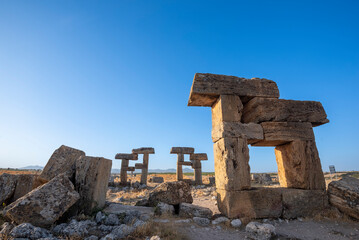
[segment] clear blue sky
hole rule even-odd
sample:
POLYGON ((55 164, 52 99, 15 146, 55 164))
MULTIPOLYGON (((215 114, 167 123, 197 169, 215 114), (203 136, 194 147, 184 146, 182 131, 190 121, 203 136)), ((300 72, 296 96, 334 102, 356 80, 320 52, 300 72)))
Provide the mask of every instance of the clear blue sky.
MULTIPOLYGON (((130 152, 132 148, 150 146, 155 148, 156 154, 150 157, 150 168, 176 168, 176 156, 168 154, 172 146, 192 146, 199 152, 207 152, 210 160, 202 164, 205 171, 214 171, 210 108, 186 107, 193 76, 197 71, 246 77, 263 77, 277 81, 282 98, 289 99, 321 101, 326 110, 330 123, 314 129, 323 169, 327 171, 330 164, 334 164, 338 170, 359 170, 358 120, 359 116, 359 1, 286 1, 142 1, 130 0, 125 1, 0 1, 0 167, 21 167, 29 165, 45 165, 54 150, 63 144, 84 150, 88 155, 105 157, 113 160, 117 152, 130 152)), ((276 171, 274 148, 251 148, 251 167, 253 172, 276 171)), ((115 160, 112 167, 119 168, 121 163, 115 160)))

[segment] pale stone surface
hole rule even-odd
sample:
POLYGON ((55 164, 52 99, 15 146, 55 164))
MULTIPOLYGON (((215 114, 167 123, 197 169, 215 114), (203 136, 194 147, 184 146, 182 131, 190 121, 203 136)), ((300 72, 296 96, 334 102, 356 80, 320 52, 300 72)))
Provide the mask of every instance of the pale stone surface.
POLYGON ((212 128, 214 128, 219 124, 225 121, 228 122, 240 122, 241 119, 243 106, 241 101, 239 97, 235 95, 221 95, 216 102, 216 103, 213 104, 212 109, 212 128))
POLYGON ((118 204, 114 203, 115 204, 111 204, 103 210, 104 213, 111 214, 121 215, 123 214, 132 215, 130 214, 138 216, 141 219, 148 219, 153 218, 154 214, 154 210, 152 207, 134 206, 118 204))
POLYGON ((231 226, 235 228, 239 228, 242 224, 241 220, 239 219, 235 219, 231 221, 231 226))
POLYGON ((240 122, 223 122, 216 125, 212 128, 212 138, 213 142, 217 142, 219 139, 227 137, 234 137, 247 138, 248 143, 251 144, 259 141, 264 139, 263 129, 261 125, 260 124, 252 123, 245 124, 240 122))
POLYGON ((278 169, 279 182, 282 187, 305 189, 318 190, 325 190, 325 181, 320 161, 318 152, 316 146, 315 141, 293 141, 293 142, 283 145, 275 147, 275 152, 278 169))
POLYGON ((48 227, 51 225, 60 217, 65 213, 67 209, 77 202, 80 197, 78 193, 74 190, 74 186, 65 174, 61 174, 51 180, 51 181, 32 191, 6 207, 3 212, 6 218, 10 219, 18 224, 23 223, 30 223, 36 226, 43 227, 48 227))
POLYGON ((178 181, 174 182, 166 182, 159 185, 149 193, 149 205, 152 206, 156 206, 158 202, 161 202, 172 205, 176 205, 184 202, 185 203, 192 203, 193 199, 191 193, 191 189, 190 185, 185 182, 181 181, 178 181))
POLYGON ((211 224, 215 225, 227 222, 230 220, 226 217, 219 217, 217 218, 211 222, 213 223, 211 224))
POLYGON ((264 79, 255 78, 251 79, 239 78, 240 77, 222 75, 203 73, 196 73, 194 78, 188 103, 188 106, 212 106, 215 102, 219 95, 234 95, 252 97, 272 97, 279 98, 279 91, 277 86, 275 82, 270 80, 264 79))
POLYGON ((329 122, 329 121, 322 105, 320 102, 310 101, 302 101, 288 100, 272 98, 253 98, 244 106, 242 120, 244 123, 255 122, 253 123, 270 122, 311 122, 313 126, 317 126, 329 122))
POLYGON ((179 216, 181 217, 188 218, 199 217, 204 218, 208 218, 210 219, 212 217, 213 213, 209 208, 199 206, 187 203, 181 203, 179 207, 179 216))
POLYGON ((236 138, 231 138, 223 138, 218 141, 214 144, 214 155, 215 163, 216 181, 216 185, 217 189, 235 190, 239 190, 246 189, 250 188, 250 177, 249 156, 249 152, 246 139, 236 138))
POLYGON ((239 218, 243 217, 252 218, 277 218, 281 216, 282 212, 282 198, 281 189, 275 188, 260 188, 248 190, 236 191, 217 190, 218 195, 217 200, 219 210, 229 218, 239 218))
POLYGON ((173 154, 189 154, 194 153, 194 148, 188 147, 172 147, 170 153, 173 154))
POLYGON ((151 147, 143 147, 141 148, 134 149, 133 148, 132 153, 139 154, 153 154, 155 153, 155 149, 151 147))
POLYGON ((105 204, 107 188, 111 170, 112 165, 112 161, 104 158, 96 157, 83 156, 76 161, 76 184, 75 189, 79 192, 81 197, 78 203, 78 210, 83 211, 87 214, 90 214, 93 208, 102 208, 105 204))
POLYGON ((0 175, 0 204, 5 203, 7 204, 8 202, 12 197, 15 191, 17 179, 18 177, 15 175, 4 173, 0 175))
POLYGON ((267 240, 272 239, 272 237, 276 235, 275 228, 273 225, 264 223, 255 222, 251 222, 247 224, 246 228, 246 232, 250 233, 254 239, 261 240, 267 240))
POLYGON ((173 205, 170 205, 165 203, 159 202, 156 207, 155 212, 156 210, 156 214, 163 216, 171 216, 175 214, 175 209, 173 205))
POLYGON ((359 179, 354 178, 350 177, 346 177, 338 181, 334 181, 328 184, 328 193, 330 204, 334 206, 344 213, 354 218, 359 219, 359 179))
POLYGON ((312 124, 308 122, 300 123, 302 122, 262 122, 261 125, 263 129, 264 136, 264 140, 256 142, 251 146, 277 146, 282 145, 289 142, 297 140, 314 140, 314 133, 312 128, 312 124))
POLYGON ((54 151, 54 152, 48 161, 41 174, 40 173, 40 178, 44 179, 48 181, 60 174, 66 172, 71 176, 74 170, 74 165, 77 159, 86 154, 83 151, 76 149, 63 145, 61 147, 54 151))
POLYGON ((291 189, 283 189, 282 192, 283 209, 282 218, 289 219, 301 217, 311 217, 318 213, 323 211, 324 209, 328 207, 328 198, 326 192, 322 190, 313 190, 291 189))

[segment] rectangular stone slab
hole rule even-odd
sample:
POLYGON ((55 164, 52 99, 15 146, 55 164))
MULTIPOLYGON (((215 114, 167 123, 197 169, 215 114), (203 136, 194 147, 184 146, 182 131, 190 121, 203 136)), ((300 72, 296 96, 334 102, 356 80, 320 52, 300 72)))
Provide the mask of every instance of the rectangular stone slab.
POLYGON ((191 162, 185 161, 187 162, 179 162, 179 165, 192 166, 192 162, 191 162))
POLYGON ((145 166, 144 165, 140 163, 136 163, 135 165, 135 169, 143 169, 145 166))
POLYGON ((261 125, 260 124, 250 123, 246 124, 239 122, 221 122, 223 123, 218 124, 213 128, 212 129, 212 138, 213 142, 217 142, 219 139, 227 137, 236 137, 247 138, 247 140, 249 144, 257 142, 264 139, 263 130, 261 125))
POLYGON ((155 152, 154 148, 146 147, 144 147, 142 148, 133 149, 132 152, 132 153, 141 154, 154 154, 155 152))
POLYGON ((124 168, 126 171, 135 171, 136 168, 134 167, 128 167, 124 168))
POLYGON ((132 153, 134 154, 119 153, 117 155, 116 153, 115 159, 130 160, 138 160, 138 154, 132 153))
POLYGON ((302 101, 288 100, 272 98, 254 98, 244 105, 242 118, 242 122, 247 123, 254 122, 252 123, 271 122, 310 122, 314 126, 318 126, 324 124, 328 122, 327 116, 323 107, 320 102, 312 101, 302 101))
POLYGON ((246 189, 250 188, 250 175, 249 156, 249 152, 248 145, 246 139, 225 137, 214 143, 214 159, 215 163, 216 183, 216 189, 239 190, 246 189))
POLYGON ((207 154, 205 153, 194 153, 190 155, 190 160, 208 160, 207 154))
POLYGON ((229 122, 240 122, 242 114, 243 105, 239 97, 235 95, 220 95, 218 99, 212 106, 211 113, 212 111, 212 128, 213 128, 224 121, 229 122))
POLYGON ((250 97, 268 97, 279 98, 279 91, 276 83, 273 81, 265 79, 253 78, 251 79, 241 78, 233 76, 221 75, 205 73, 196 73, 193 82, 188 103, 188 106, 212 106, 215 102, 219 95, 234 95, 250 97))
POLYGON ((189 154, 194 153, 194 148, 188 147, 172 147, 170 153, 173 154, 189 154))
POLYGON ((300 123, 302 122, 264 122, 260 124, 262 127, 264 135, 264 139, 255 143, 251 146, 277 146, 296 140, 314 140, 314 133, 312 128, 312 124, 308 122, 300 123))

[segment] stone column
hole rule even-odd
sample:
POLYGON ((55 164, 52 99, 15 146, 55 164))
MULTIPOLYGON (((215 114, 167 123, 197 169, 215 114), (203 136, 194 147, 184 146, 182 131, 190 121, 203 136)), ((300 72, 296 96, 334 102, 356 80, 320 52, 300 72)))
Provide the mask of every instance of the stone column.
POLYGON ((138 154, 134 154, 118 153, 117 155, 116 153, 115 159, 121 159, 122 161, 121 165, 120 178, 121 180, 120 184, 122 185, 126 185, 127 183, 127 171, 133 171, 136 169, 133 167, 129 167, 129 160, 138 160, 138 154))
POLYGON ((135 164, 135 168, 137 169, 141 169, 141 178, 140 183, 143 184, 147 184, 148 169, 149 155, 150 154, 154 154, 155 152, 154 148, 139 148, 137 149, 133 149, 132 152, 134 154, 143 154, 143 163, 141 164, 135 164))
POLYGON ((170 153, 173 154, 177 154, 177 181, 179 181, 183 180, 183 176, 182 165, 187 165, 192 166, 192 163, 190 162, 185 162, 184 159, 184 154, 190 154, 194 153, 194 148, 186 147, 172 147, 170 153))
POLYGON ((208 160, 207 154, 205 153, 194 153, 190 155, 190 159, 192 163, 192 167, 194 170, 195 180, 195 184, 198 185, 202 185, 202 176, 201 161, 204 160, 208 160))

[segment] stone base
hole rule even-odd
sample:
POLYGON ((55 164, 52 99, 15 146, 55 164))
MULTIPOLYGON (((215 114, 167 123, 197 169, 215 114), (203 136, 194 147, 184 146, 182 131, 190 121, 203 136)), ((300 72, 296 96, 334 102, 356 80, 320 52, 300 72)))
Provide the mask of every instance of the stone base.
POLYGON ((281 188, 253 188, 249 190, 231 191, 221 190, 217 189, 218 197, 218 208, 223 214, 230 218, 248 218, 252 219, 261 218, 285 218, 289 219, 292 218, 312 216, 326 208, 328 205, 328 201, 326 192, 319 190, 308 190, 281 188))

